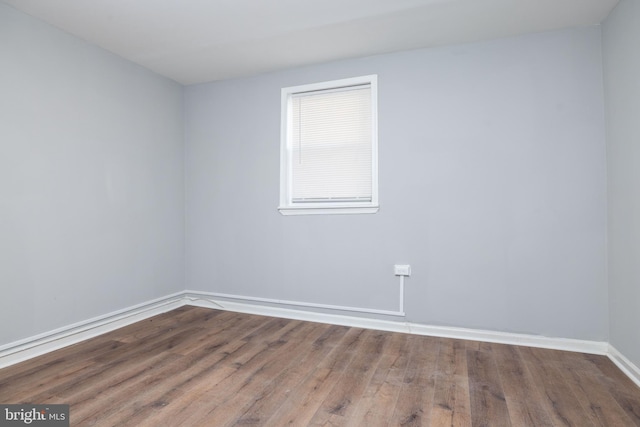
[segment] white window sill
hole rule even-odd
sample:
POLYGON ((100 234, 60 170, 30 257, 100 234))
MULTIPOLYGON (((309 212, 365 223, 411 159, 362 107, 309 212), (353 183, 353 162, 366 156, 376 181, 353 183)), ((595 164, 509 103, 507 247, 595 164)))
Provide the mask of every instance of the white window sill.
POLYGON ((278 208, 281 214, 286 216, 295 215, 315 215, 338 214, 373 214, 378 212, 380 206, 374 205, 370 205, 366 206, 339 206, 334 207, 320 206, 291 207, 287 206, 278 208))

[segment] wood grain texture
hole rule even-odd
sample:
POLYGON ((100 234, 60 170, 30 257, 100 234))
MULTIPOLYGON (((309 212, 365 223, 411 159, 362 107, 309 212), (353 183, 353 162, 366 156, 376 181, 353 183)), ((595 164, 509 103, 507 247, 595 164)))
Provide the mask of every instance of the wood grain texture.
POLYGON ((471 413, 472 425, 481 427, 498 426, 511 426, 511 418, 509 414, 503 389, 501 380, 498 372, 498 368, 492 353, 484 351, 467 350, 467 364, 469 383, 469 388, 471 407, 471 413))
POLYGON ((432 415, 432 424, 446 426, 466 426, 471 425, 470 399, 466 347, 464 341, 441 339, 435 386, 434 405, 432 415))
POLYGON ((640 389, 605 356, 386 332, 234 313, 195 307, 183 307, 78 344, 0 370, 0 403, 68 403, 72 426, 402 426, 610 426, 615 427, 640 426, 640 389))

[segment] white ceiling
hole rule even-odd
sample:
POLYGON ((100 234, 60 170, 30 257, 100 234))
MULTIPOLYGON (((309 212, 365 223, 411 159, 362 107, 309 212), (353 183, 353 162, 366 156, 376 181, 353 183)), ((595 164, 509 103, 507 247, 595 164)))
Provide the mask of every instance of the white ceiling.
POLYGON ((619 0, 1 0, 14 7, 178 82, 188 84, 236 77, 309 64, 417 48, 476 41, 533 32, 597 24, 605 18, 619 0))

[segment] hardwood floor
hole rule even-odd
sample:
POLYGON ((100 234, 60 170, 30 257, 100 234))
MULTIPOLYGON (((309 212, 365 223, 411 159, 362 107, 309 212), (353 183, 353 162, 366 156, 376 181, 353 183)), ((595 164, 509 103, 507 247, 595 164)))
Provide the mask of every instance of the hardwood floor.
POLYGON ((640 426, 640 389, 606 357, 559 351, 402 334, 265 317, 191 307, 184 307, 89 340, 0 370, 0 403, 70 403, 71 426, 219 426, 242 425, 273 426, 569 426, 640 426))

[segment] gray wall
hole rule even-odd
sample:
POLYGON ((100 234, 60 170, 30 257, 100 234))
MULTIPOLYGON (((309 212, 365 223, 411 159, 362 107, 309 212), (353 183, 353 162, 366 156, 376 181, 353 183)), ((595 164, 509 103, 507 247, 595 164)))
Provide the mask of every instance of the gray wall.
POLYGON ((182 87, 4 5, 0 6, 0 345, 104 314, 184 289, 183 238, 184 228, 182 87))
POLYGON ((640 122, 640 52, 639 48, 640 34, 640 2, 636 0, 622 0, 610 15, 603 25, 604 71, 606 100, 609 200, 609 275, 610 297, 610 343, 636 365, 640 366, 640 122))
POLYGON ((332 63, 235 80, 186 87, 186 289, 278 299, 393 310, 397 308, 398 281, 393 275, 393 263, 411 263, 414 275, 406 283, 407 321, 593 340, 608 340, 608 316, 606 262, 606 172, 600 28, 595 27, 534 35, 477 44, 407 52, 332 63), (280 87, 375 73, 379 75, 380 212, 374 215, 285 217, 278 214, 280 87))

